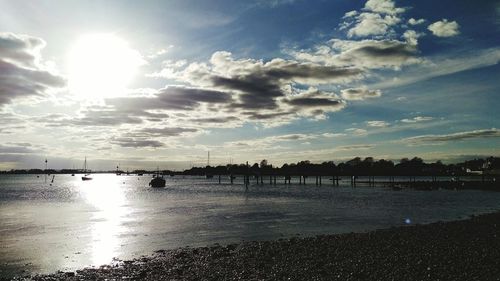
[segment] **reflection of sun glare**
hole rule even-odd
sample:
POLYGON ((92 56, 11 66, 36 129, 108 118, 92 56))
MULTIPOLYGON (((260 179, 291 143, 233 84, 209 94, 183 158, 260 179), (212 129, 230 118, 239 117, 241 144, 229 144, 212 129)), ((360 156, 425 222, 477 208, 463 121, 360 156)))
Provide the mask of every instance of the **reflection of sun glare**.
POLYGON ((112 258, 116 256, 116 251, 119 244, 119 235, 125 231, 123 224, 129 211, 126 205, 126 198, 119 184, 119 178, 107 175, 97 176, 92 182, 82 182, 80 189, 86 201, 93 205, 96 209, 92 218, 93 225, 91 230, 92 234, 91 250, 92 252, 92 263, 95 265, 100 265, 111 262, 112 258))
POLYGON ((140 54, 129 47, 127 42, 111 34, 94 34, 81 37, 74 46, 70 54, 69 61, 69 86, 72 93, 82 99, 95 99, 101 97, 110 97, 122 95, 135 74, 138 68, 143 62, 140 54))

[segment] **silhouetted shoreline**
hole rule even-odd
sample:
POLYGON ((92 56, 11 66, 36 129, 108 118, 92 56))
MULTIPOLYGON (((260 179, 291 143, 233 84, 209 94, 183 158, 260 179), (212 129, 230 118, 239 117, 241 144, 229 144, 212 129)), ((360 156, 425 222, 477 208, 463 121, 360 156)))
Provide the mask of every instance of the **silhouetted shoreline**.
POLYGON ((120 263, 114 266, 109 265, 98 268, 89 268, 72 272, 59 272, 54 274, 34 276, 32 280, 102 280, 106 279, 131 280, 499 280, 500 274, 500 212, 472 217, 464 220, 393 228, 369 232, 334 235, 324 235, 308 238, 294 238, 236 244, 195 248, 183 248, 165 251, 157 251, 154 255, 120 263))
MULTIPOLYGON (((372 157, 367 157, 363 159, 358 156, 350 160, 336 164, 332 161, 317 163, 313 163, 307 160, 294 163, 285 163, 280 168, 269 164, 267 160, 263 160, 258 163, 250 164, 231 164, 214 166, 194 167, 183 171, 159 170, 163 175, 196 175, 203 176, 208 174, 213 175, 239 175, 262 176, 270 175, 287 176, 405 176, 478 176, 495 177, 500 175, 500 157, 490 157, 483 159, 475 159, 453 164, 443 164, 440 160, 433 163, 426 163, 420 157, 415 157, 411 159, 405 158, 401 159, 398 164, 388 160, 382 159, 376 160, 372 157)), ((0 171, 0 174, 62 174, 83 173, 82 169, 63 169, 59 170, 53 169, 14 169, 6 171, 0 171)), ((147 170, 142 169, 130 171, 115 170, 101 171, 91 171, 94 173, 116 173, 120 175, 155 174, 157 170, 147 170)))

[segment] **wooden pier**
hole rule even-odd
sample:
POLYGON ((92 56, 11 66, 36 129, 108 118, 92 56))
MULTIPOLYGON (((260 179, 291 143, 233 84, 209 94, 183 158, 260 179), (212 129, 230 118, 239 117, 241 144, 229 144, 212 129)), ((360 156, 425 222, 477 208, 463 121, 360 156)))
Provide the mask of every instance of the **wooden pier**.
POLYGON ((318 187, 325 186, 332 186, 357 187, 361 186, 368 187, 386 187, 396 189, 411 188, 415 189, 428 190, 443 188, 444 189, 477 189, 500 190, 500 184, 494 176, 489 176, 481 175, 456 177, 444 176, 427 175, 411 176, 349 175, 290 175, 268 174, 267 175, 257 174, 238 175, 230 174, 221 174, 216 176, 218 184, 238 184, 239 178, 248 190, 250 185, 256 185, 263 186, 267 183, 271 186, 277 186, 280 182, 287 186, 294 184, 303 185, 313 185, 318 187))

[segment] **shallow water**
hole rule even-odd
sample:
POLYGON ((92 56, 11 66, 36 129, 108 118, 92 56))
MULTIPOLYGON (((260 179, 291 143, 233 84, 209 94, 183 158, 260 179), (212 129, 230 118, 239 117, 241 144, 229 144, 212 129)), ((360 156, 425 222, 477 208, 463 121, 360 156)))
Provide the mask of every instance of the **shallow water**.
POLYGON ((87 266, 94 266, 112 262, 113 258, 127 259, 149 254, 158 249, 168 249, 186 246, 202 246, 217 243, 225 244, 249 240, 275 239, 299 234, 305 236, 330 233, 358 232, 403 225, 407 222, 413 224, 460 219, 472 214, 479 214, 500 209, 500 193, 483 191, 453 191, 447 190, 425 191, 408 190, 398 191, 382 188, 361 187, 351 188, 345 182, 339 187, 332 187, 330 182, 323 178, 323 186, 315 187, 313 179, 308 179, 308 185, 272 186, 265 182, 263 186, 252 184, 246 191, 241 178, 237 178, 233 186, 224 177, 222 185, 218 184, 218 179, 209 180, 199 177, 168 177, 166 189, 153 189, 148 187, 149 176, 117 176, 113 174, 96 174, 93 181, 81 181, 80 176, 56 175, 51 187, 49 177, 46 183, 43 175, 0 175, 0 276, 11 276, 15 274, 47 273, 59 270, 73 270, 87 266))

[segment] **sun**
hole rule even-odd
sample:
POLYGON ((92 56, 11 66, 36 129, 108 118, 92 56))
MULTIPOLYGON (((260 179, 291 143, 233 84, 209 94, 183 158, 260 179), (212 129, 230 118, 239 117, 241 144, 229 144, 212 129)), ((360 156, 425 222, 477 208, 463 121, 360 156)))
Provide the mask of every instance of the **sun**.
POLYGON ((69 57, 69 75, 68 79, 70 91, 76 96, 82 99, 95 99, 121 96, 125 94, 127 87, 136 74, 139 66, 143 64, 143 60, 139 52, 131 49, 126 41, 112 34, 92 34, 81 36, 71 50, 69 57))

